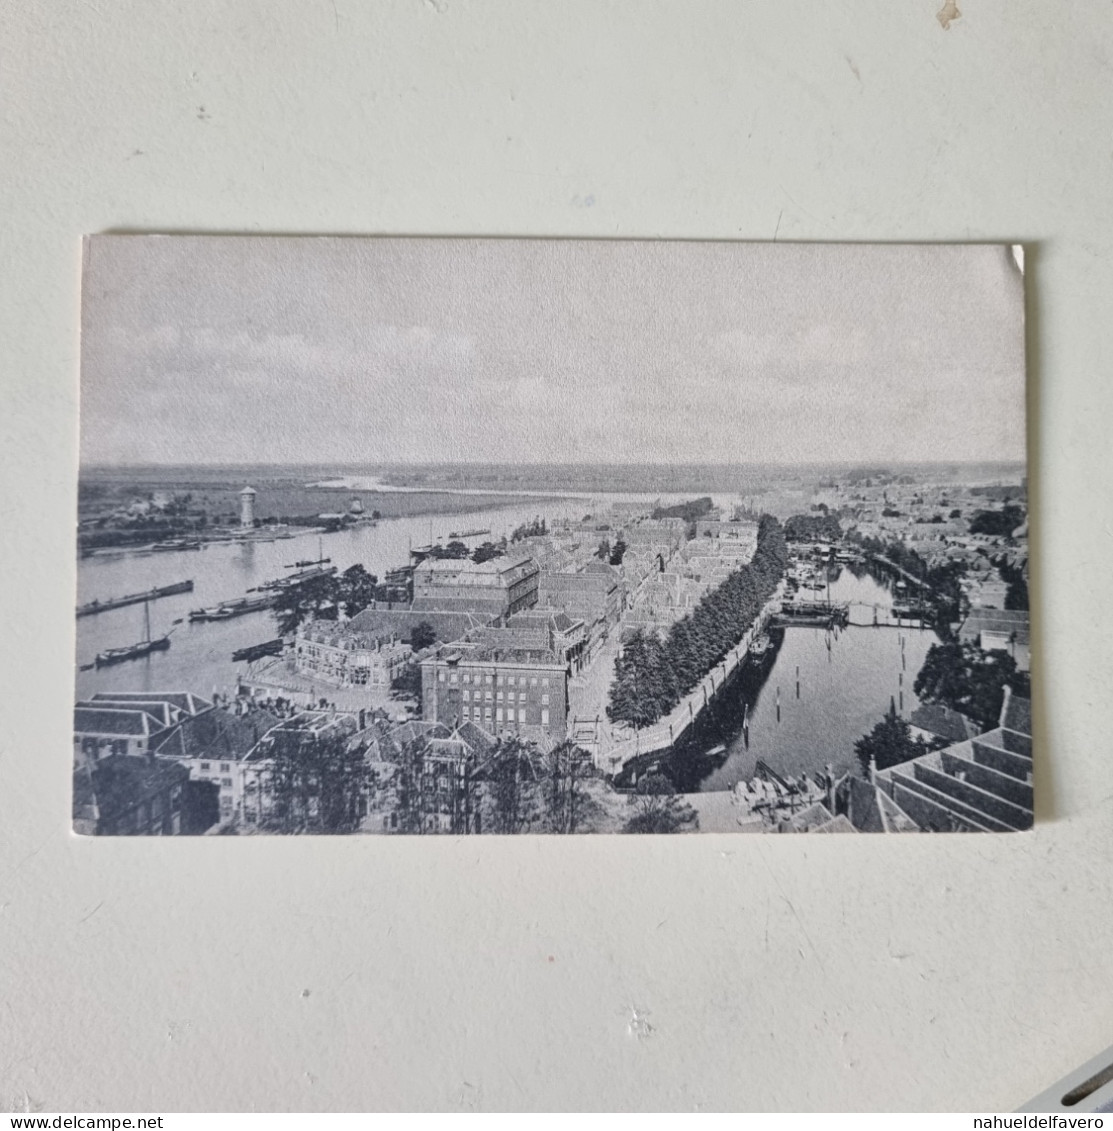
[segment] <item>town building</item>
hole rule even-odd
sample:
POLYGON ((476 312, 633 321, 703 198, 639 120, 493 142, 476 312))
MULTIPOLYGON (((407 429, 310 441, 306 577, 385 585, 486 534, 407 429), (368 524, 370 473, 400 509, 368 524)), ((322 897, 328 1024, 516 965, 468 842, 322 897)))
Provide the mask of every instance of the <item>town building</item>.
POLYGON ((412 652, 410 644, 399 640, 393 631, 348 621, 310 620, 299 626, 295 636, 294 662, 296 671, 320 681, 341 687, 366 687, 386 690, 401 673, 412 652))
MULTIPOLYGON (((240 762, 240 802, 235 808, 235 813, 247 827, 257 826, 275 813, 281 788, 275 780, 276 747, 295 748, 302 743, 333 740, 350 742, 360 729, 362 719, 357 713, 328 710, 307 710, 288 716, 266 731, 259 741, 240 762)), ((297 791, 297 803, 308 817, 315 815, 317 783, 303 777, 297 791)), ((365 790, 359 800, 362 814, 367 812, 367 796, 365 790)))
POLYGON ((218 820, 228 822, 243 810, 245 760, 267 733, 282 721, 276 713, 248 706, 239 713, 220 708, 182 719, 177 725, 156 736, 152 743, 152 753, 160 758, 170 759, 187 768, 191 782, 210 782, 216 791, 218 820))
POLYGON ((84 835, 178 835, 184 832, 184 797, 189 775, 185 767, 147 755, 109 754, 95 763, 81 766, 74 773, 73 811, 74 831, 84 835))
POLYGON ((461 641, 443 647, 421 663, 423 720, 457 726, 468 721, 495 735, 513 735, 554 744, 563 741, 567 734, 568 700, 568 665, 548 648, 505 648, 486 642, 461 641))
POLYGON ((540 569, 529 554, 512 554, 480 563, 466 559, 426 559, 414 568, 414 611, 441 611, 470 612, 477 615, 506 616, 532 607, 537 604, 540 569))
POLYGON ((980 608, 972 610, 959 629, 960 642, 976 644, 983 652, 1002 651, 1013 657, 1019 671, 1028 671, 1030 667, 1030 623, 1028 610, 1005 610, 980 608))
POLYGON ((539 576, 538 607, 560 610, 574 620, 582 621, 586 627, 588 652, 593 651, 620 619, 626 604, 625 586, 619 570, 593 557, 582 569, 573 571, 543 572, 539 576))
POLYGON ((75 704, 73 720, 74 766, 93 763, 109 755, 141 755, 148 752, 155 737, 174 725, 180 720, 212 709, 212 704, 189 692, 100 692, 75 704))

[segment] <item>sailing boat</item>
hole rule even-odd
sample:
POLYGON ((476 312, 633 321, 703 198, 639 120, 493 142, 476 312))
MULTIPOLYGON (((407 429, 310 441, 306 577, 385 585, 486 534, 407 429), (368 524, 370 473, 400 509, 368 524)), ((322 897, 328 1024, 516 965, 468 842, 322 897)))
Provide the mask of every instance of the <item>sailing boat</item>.
POLYGON ((136 658, 140 658, 156 651, 167 650, 170 646, 169 634, 152 640, 150 630, 149 603, 144 600, 144 636, 142 640, 134 644, 121 647, 107 649, 96 656, 95 665, 98 668, 136 658))
POLYGON ((319 541, 318 559, 314 560, 298 560, 292 565, 287 565, 286 568, 291 569, 298 569, 312 566, 325 565, 331 563, 331 558, 323 555, 323 545, 322 540, 319 536, 318 543, 319 541))

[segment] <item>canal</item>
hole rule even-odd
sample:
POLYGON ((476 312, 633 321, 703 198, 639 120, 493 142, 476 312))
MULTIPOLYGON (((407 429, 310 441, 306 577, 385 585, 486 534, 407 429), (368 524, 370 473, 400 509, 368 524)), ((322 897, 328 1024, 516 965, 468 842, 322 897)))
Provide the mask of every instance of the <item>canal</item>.
POLYGON ((911 688, 931 645, 939 640, 934 631, 916 626, 872 627, 875 606, 883 623, 894 600, 891 581, 862 569, 845 568, 831 573, 830 600, 851 603, 851 626, 833 633, 815 627, 793 627, 773 632, 774 658, 759 670, 748 664, 701 718, 691 738, 680 746, 661 766, 682 792, 727 790, 752 777, 759 758, 781 775, 818 774, 829 762, 839 773, 857 765, 853 743, 875 725, 894 702, 905 719, 920 704, 911 688), (726 751, 707 755, 721 745, 726 751))

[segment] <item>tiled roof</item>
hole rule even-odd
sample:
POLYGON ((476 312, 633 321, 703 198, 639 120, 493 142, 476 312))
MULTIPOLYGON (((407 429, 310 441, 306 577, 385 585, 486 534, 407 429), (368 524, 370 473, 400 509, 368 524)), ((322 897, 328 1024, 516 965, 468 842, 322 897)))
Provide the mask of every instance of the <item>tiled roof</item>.
POLYGON ((168 703, 162 701, 105 699, 103 700, 83 700, 76 703, 74 708, 98 711, 120 710, 127 712, 142 711, 152 716, 162 728, 169 727, 181 717, 181 712, 168 703))
POLYGON ((918 707, 910 716, 909 722, 915 727, 953 742, 960 742, 972 736, 976 731, 960 713, 942 705, 929 704, 918 707))
POLYGON ((1002 727, 1030 736, 1032 733, 1031 704, 1029 700, 1013 694, 1010 688, 1006 688, 1004 702, 1002 707, 1001 722, 1002 727))
POLYGON ((74 711, 74 734, 134 736, 150 735, 162 729, 162 725, 156 717, 142 710, 98 709, 77 706, 74 711))
POLYGON ((99 700, 130 701, 134 700, 166 702, 188 714, 196 714, 213 706, 211 702, 200 697, 191 692, 162 692, 156 691, 134 692, 113 692, 96 692, 91 699, 99 700))
POLYGON ((199 758, 211 757, 215 759, 240 760, 258 743, 259 739, 281 721, 278 716, 262 709, 252 709, 240 717, 222 708, 193 718, 187 718, 165 736, 160 736, 152 745, 153 752, 166 757, 199 758))

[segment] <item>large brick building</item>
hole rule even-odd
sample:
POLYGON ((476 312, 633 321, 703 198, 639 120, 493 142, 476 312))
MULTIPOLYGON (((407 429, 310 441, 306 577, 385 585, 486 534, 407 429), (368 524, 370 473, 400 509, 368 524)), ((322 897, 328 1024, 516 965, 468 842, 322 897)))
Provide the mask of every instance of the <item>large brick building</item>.
POLYGON ((471 721, 493 735, 518 735, 526 739, 559 742, 567 736, 568 698, 568 666, 548 648, 503 648, 480 642, 463 641, 438 649, 437 653, 421 662, 423 719, 455 726, 471 721))
POLYGON ((530 555, 511 555, 480 563, 465 559, 425 560, 414 569, 414 610, 464 611, 495 616, 508 616, 536 605, 540 570, 530 555))

